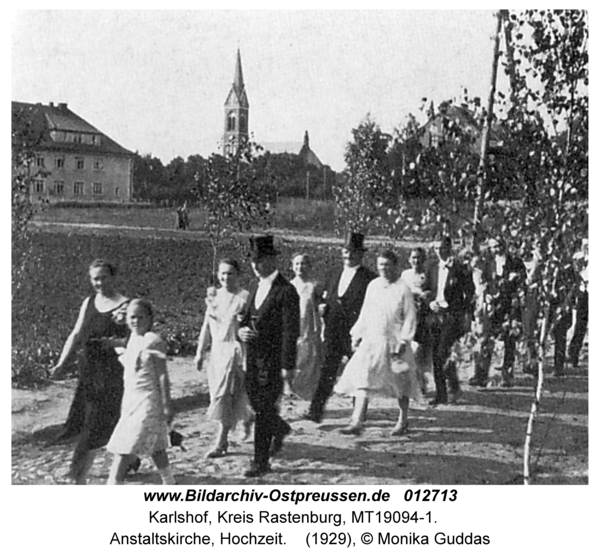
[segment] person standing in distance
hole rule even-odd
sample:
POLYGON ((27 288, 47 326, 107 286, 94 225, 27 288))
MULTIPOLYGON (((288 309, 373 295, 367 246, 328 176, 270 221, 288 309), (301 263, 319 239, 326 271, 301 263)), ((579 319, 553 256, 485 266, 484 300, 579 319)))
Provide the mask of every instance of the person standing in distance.
POLYGON ((259 281, 250 294, 247 306, 242 314, 238 336, 247 346, 246 377, 246 387, 251 405, 255 413, 254 460, 244 475, 248 477, 261 477, 270 471, 269 459, 282 449, 284 439, 290 432, 292 427, 280 417, 277 403, 283 391, 284 378, 290 378, 296 366, 297 345, 300 329, 300 301, 295 288, 278 271, 272 235, 250 238, 250 257, 253 270, 259 281))
POLYGON ((319 381, 308 411, 303 418, 318 423, 322 421, 325 405, 333 391, 339 367, 344 357, 349 359, 352 354, 352 343, 350 331, 358 319, 369 283, 376 278, 376 274, 362 264, 365 251, 363 234, 350 232, 347 236, 341 251, 342 268, 331 272, 325 284, 324 303, 318 307, 325 323, 323 351, 323 362, 321 367, 319 381))

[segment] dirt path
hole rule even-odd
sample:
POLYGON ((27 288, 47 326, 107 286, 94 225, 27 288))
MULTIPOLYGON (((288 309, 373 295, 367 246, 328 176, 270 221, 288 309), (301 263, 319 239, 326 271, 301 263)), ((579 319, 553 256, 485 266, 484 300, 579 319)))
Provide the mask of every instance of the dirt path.
MULTIPOLYGON (((35 230, 54 232, 67 232, 73 230, 83 232, 96 232, 102 234, 121 233, 125 232, 131 236, 151 236, 174 238, 196 238, 207 239, 208 235, 204 231, 198 230, 179 231, 171 228, 147 227, 96 223, 78 222, 43 221, 34 219, 31 223, 31 227, 35 230)), ((267 231, 283 242, 296 242, 322 244, 342 245, 343 239, 330 235, 325 236, 271 228, 267 231)), ((371 246, 390 243, 390 238, 383 236, 373 236, 366 239, 366 245, 371 246)), ((394 246, 408 248, 416 246, 427 246, 425 242, 415 240, 403 241, 393 241, 394 246)), ((243 238, 249 234, 238 234, 243 238)))
MULTIPOLYGON (((514 388, 466 389, 458 404, 430 408, 425 403, 415 404, 411 410, 411 431, 404 437, 389 436, 398 412, 390 400, 374 400, 370 406, 367 428, 359 437, 343 436, 338 430, 348 422, 351 406, 350 399, 334 396, 330 401, 324 422, 319 425, 297 419, 306 408, 307 403, 293 398, 282 403, 282 414, 291 422, 293 430, 280 455, 273 462, 273 473, 259 480, 246 480, 242 475, 252 454, 252 444, 233 436, 229 454, 219 459, 205 460, 204 455, 211 445, 216 427, 204 419, 209 400, 205 374, 196 373, 190 358, 174 358, 169 364, 177 415, 174 426, 185 435, 185 453, 176 447, 170 451, 176 477, 181 484, 436 484, 521 484, 522 448, 533 383, 530 377, 518 377, 514 388)), ((536 484, 584 484, 588 482, 588 396, 587 369, 570 370, 565 378, 548 380, 535 433, 536 484)), ((75 382, 69 379, 37 391, 12 390, 12 484, 64 484, 72 447, 46 445, 66 417, 75 382)), ((95 459, 90 484, 104 484, 111 459, 103 449, 95 459)), ((149 461, 144 459, 141 470, 127 480, 134 484, 157 484, 159 480, 149 461)), ((466 381, 470 369, 462 367, 461 378, 466 381)))

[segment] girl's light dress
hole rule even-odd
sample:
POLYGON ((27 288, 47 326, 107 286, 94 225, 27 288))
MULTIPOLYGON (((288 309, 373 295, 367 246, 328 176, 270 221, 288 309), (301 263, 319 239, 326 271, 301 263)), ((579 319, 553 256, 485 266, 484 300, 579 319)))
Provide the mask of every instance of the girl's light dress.
POLYGON ((291 282, 297 290, 300 300, 300 335, 297 342, 297 351, 296 372, 292 384, 292 391, 305 400, 311 400, 319 381, 321 358, 321 321, 318 314, 317 303, 316 284, 312 282, 305 282, 296 277, 291 282))
POLYGON ((358 391, 366 390, 368 396, 379 396, 395 398, 406 397, 418 400, 421 396, 411 344, 416 326, 416 316, 412 293, 403 280, 399 279, 391 283, 382 278, 377 278, 369 284, 358 320, 350 331, 353 340, 361 339, 360 345, 346 366, 342 375, 335 388, 336 392, 355 396, 358 391), (401 359, 409 365, 405 372, 397 373, 392 371, 392 354, 397 352, 401 342, 405 342, 405 350, 401 359))
POLYGON ((252 416, 244 383, 244 354, 242 345, 237 336, 239 327, 238 316, 243 311, 248 299, 248 291, 241 289, 234 294, 220 287, 214 297, 207 299, 207 309, 198 342, 198 353, 206 351, 210 345, 210 355, 207 366, 207 374, 211 401, 207 414, 208 419, 222 422, 234 428, 238 421, 247 422, 252 416))
POLYGON ((168 424, 164 412, 159 376, 162 372, 166 373, 166 344, 158 334, 149 331, 143 336, 132 336, 120 358, 124 368, 124 393, 120 418, 107 446, 108 451, 115 454, 150 455, 168 447, 168 424))

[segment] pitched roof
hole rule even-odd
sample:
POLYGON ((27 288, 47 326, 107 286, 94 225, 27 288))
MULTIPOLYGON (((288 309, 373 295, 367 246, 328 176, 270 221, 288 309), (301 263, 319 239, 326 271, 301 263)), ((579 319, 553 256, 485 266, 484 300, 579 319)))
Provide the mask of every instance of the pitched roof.
POLYGON ((300 142, 259 142, 260 146, 264 149, 265 152, 278 153, 287 153, 298 154, 304 145, 300 142))
POLYGON ((244 108, 249 108, 249 103, 245 89, 242 70, 240 49, 238 47, 237 54, 235 72, 233 84, 226 100, 226 105, 238 105, 244 108))
POLYGON ((39 145, 40 149, 78 153, 79 152, 118 155, 133 155, 131 151, 124 148, 68 108, 66 103, 44 105, 40 103, 35 104, 12 101, 12 107, 13 115, 19 114, 26 118, 35 132, 41 139, 39 145), (54 132, 61 132, 100 136, 100 142, 94 143, 68 141, 56 138, 54 132))

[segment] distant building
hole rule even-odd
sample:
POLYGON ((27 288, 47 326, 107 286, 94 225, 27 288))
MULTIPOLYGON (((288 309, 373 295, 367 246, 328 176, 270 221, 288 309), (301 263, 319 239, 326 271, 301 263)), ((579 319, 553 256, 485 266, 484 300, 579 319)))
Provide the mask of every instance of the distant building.
MULTIPOLYGON (((455 127, 461 130, 463 134, 468 134, 473 140, 471 148, 474 153, 479 154, 481 150, 483 124, 478 122, 471 111, 464 106, 456 105, 444 101, 440 106, 436 115, 432 106, 429 112, 430 118, 420 131, 419 141, 424 148, 438 148, 443 144, 451 130, 455 127)), ((500 130, 495 126, 490 131, 488 153, 500 152, 504 145, 500 130)))
MULTIPOLYGON (((240 51, 238 48, 235 69, 234 80, 224 105, 225 117, 223 139, 223 155, 227 155, 235 152, 239 146, 249 138, 249 103, 243 77, 240 51)), ((308 133, 306 130, 303 143, 297 142, 258 142, 265 152, 276 153, 287 153, 299 155, 305 163, 313 165, 320 169, 324 166, 309 145, 308 133)))
POLYGON ((238 48, 234 79, 232 86, 225 102, 225 116, 223 140, 223 155, 227 155, 231 153, 235 153, 240 146, 248 140, 249 108, 248 98, 245 89, 242 70, 240 50, 238 48))
POLYGON ((39 139, 39 143, 34 148, 35 153, 30 170, 33 177, 38 174, 32 185, 30 195, 32 201, 47 200, 51 203, 59 201, 106 202, 131 201, 133 178, 133 153, 124 148, 69 109, 66 103, 49 103, 49 105, 12 102, 13 115, 19 114, 39 139))

